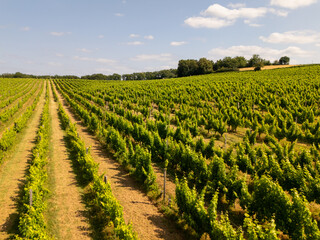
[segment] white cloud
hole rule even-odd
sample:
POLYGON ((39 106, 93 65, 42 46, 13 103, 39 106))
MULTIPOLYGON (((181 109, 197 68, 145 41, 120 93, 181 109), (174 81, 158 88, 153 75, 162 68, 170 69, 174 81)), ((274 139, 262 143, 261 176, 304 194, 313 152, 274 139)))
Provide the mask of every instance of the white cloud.
POLYGON ((58 53, 56 53, 55 56, 60 57, 64 57, 64 54, 58 53))
POLYGON ((50 32, 50 35, 54 36, 58 36, 61 37, 59 36, 69 35, 72 33, 70 32, 50 32))
POLYGON ((303 31, 289 31, 282 33, 280 33, 276 32, 271 34, 267 37, 261 36, 259 37, 262 41, 270 43, 292 43, 303 44, 316 43, 320 43, 320 33, 314 31, 310 31, 307 30, 303 31))
POLYGON ((114 15, 118 17, 123 17, 125 15, 121 13, 115 13, 114 15))
POLYGON ((282 10, 278 10, 271 8, 269 8, 269 12, 281 17, 287 17, 289 13, 286 11, 282 10))
POLYGON ((243 8, 247 5, 244 3, 237 3, 235 4, 231 3, 227 5, 229 6, 227 7, 234 8, 243 8))
POLYGON ((98 37, 99 39, 103 39, 104 37, 104 35, 99 35, 98 37))
POLYGON ((105 64, 110 63, 114 63, 115 61, 110 59, 102 58, 98 58, 93 60, 99 63, 107 63, 105 64))
POLYGON ((250 20, 246 19, 245 21, 244 19, 244 23, 252 27, 259 27, 263 26, 263 25, 255 23, 252 23, 250 20))
MULTIPOLYGON (((191 17, 183 21, 188 25, 195 28, 215 28, 217 29, 223 27, 229 26, 235 23, 239 19, 251 20, 259 18, 264 17, 269 13, 274 14, 278 16, 286 17, 289 13, 285 11, 276 10, 272 8, 261 7, 257 8, 250 8, 242 7, 246 5, 240 4, 236 4, 228 5, 232 7, 232 9, 230 9, 219 4, 214 4, 210 6, 199 14, 203 16, 191 17)), ((258 25, 250 22, 251 26, 256 27, 258 25)))
POLYGON ((94 61, 94 59, 92 58, 84 57, 74 56, 75 61, 76 60, 85 61, 94 61))
POLYGON ((218 4, 214 4, 210 6, 209 5, 208 9, 203 12, 202 11, 202 15, 207 16, 218 18, 226 19, 230 20, 234 20, 239 18, 252 19, 265 16, 265 15, 268 11, 268 9, 263 7, 259 8, 245 8, 233 9, 229 9, 218 4))
POLYGON ((76 50, 84 53, 91 53, 92 51, 88 49, 84 48, 80 48, 82 49, 78 49, 76 50))
POLYGON ((252 23, 247 24, 252 27, 262 27, 262 25, 260 24, 252 23))
POLYGON ((74 59, 76 60, 85 61, 94 62, 106 64, 111 64, 116 63, 116 61, 111 59, 101 58, 95 58, 83 57, 75 56, 74 59))
POLYGON ((228 20, 215 18, 197 17, 190 17, 184 21, 186 24, 194 28, 210 28, 217 29, 228 26, 232 25, 235 22, 228 20))
POLYGON ((126 67, 128 66, 117 65, 113 65, 112 68, 104 68, 106 67, 99 68, 95 68, 94 71, 96 72, 100 72, 106 74, 111 74, 116 73, 120 74, 127 73, 137 72, 137 71, 131 68, 126 67))
POLYGON ((144 38, 148 40, 153 40, 154 38, 154 36, 150 35, 144 36, 144 38))
POLYGON ((139 45, 143 45, 144 43, 140 41, 134 41, 132 42, 128 42, 125 44, 129 45, 138 46, 139 45))
POLYGON ((218 58, 228 56, 234 57, 235 56, 243 56, 247 58, 251 58, 253 54, 258 54, 263 58, 269 59, 272 60, 279 59, 280 56, 286 55, 290 57, 307 57, 311 55, 311 53, 301 49, 302 48, 291 46, 285 49, 280 49, 266 48, 258 46, 246 46, 240 45, 238 46, 234 46, 227 48, 215 48, 209 51, 209 55, 215 58, 218 58))
POLYGON ((20 29, 23 31, 30 31, 31 28, 27 26, 20 29))
POLYGON ((130 59, 133 61, 168 61, 172 60, 172 55, 169 53, 164 53, 162 54, 144 54, 138 55, 135 57, 130 59))
POLYGON ((301 7, 303 7, 311 5, 317 2, 317 0, 271 0, 271 5, 278 6, 285 8, 294 9, 301 7))
POLYGON ((132 38, 137 38, 141 36, 137 34, 136 34, 130 34, 129 37, 132 38))
POLYGON ((184 45, 188 42, 182 41, 174 41, 169 44, 172 46, 179 46, 184 45))

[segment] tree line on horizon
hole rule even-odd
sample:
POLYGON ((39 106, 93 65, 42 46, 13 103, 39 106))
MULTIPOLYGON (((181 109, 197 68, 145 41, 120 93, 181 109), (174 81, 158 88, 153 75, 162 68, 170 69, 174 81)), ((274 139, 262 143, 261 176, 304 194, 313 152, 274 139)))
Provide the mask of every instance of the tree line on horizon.
POLYGON ((255 54, 248 60, 242 56, 230 57, 226 57, 215 62, 212 61, 205 58, 201 58, 198 60, 191 59, 185 60, 179 60, 178 67, 177 71, 178 77, 190 76, 197 75, 208 74, 216 72, 237 71, 239 70, 239 68, 253 67, 257 70, 261 70, 261 67, 269 65, 288 65, 290 61, 290 57, 284 56, 277 60, 272 63, 268 60, 261 58, 259 55, 255 54))
POLYGON ((80 77, 75 75, 41 75, 25 74, 20 72, 12 73, 4 73, 0 75, 1 78, 22 78, 65 79, 77 79, 100 80, 146 80, 170 78, 182 77, 189 76, 207 74, 217 72, 238 71, 239 68, 252 67, 259 71, 263 66, 272 65, 288 65, 290 61, 290 58, 286 56, 281 57, 279 60, 275 60, 272 64, 269 60, 263 59, 255 53, 248 61, 244 56, 226 57, 215 62, 206 58, 195 59, 179 60, 177 69, 169 69, 151 72, 141 72, 121 75, 116 73, 110 75, 106 75, 101 73, 97 73, 89 75, 85 75, 80 77))

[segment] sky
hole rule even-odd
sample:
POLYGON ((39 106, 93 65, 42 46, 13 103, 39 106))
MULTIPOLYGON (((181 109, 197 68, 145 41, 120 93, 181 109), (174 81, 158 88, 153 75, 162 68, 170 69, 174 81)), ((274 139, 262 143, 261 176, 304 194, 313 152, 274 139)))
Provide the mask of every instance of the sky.
POLYGON ((0 0, 0 73, 13 73, 18 72, 41 75, 45 74, 72 75, 80 76, 96 73, 111 74, 115 73, 122 74, 176 68, 180 59, 198 59, 204 57, 214 61, 229 56, 243 56, 248 59, 254 54, 258 54, 263 58, 273 61, 288 55, 291 64, 301 64, 320 63, 320 0, 250 0, 246 1, 236 0, 225 1, 193 0, 6 0, 0 0))

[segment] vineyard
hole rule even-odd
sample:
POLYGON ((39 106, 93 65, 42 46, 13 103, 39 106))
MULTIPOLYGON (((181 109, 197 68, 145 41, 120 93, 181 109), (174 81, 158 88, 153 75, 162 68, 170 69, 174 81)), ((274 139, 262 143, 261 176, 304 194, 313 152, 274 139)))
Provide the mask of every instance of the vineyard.
POLYGON ((320 239, 320 66, 314 65, 252 72, 231 72, 172 79, 145 81, 54 80, 25 79, 0 79, 0 209, 0 239, 205 239, 320 239))

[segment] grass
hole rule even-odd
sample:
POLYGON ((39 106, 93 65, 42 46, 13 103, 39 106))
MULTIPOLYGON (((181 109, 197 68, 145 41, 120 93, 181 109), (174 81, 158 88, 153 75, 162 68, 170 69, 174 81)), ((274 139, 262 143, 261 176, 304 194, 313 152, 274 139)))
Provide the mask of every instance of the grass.
MULTIPOLYGON (((56 183, 54 175, 55 162, 51 161, 53 158, 53 154, 52 133, 52 128, 50 128, 49 137, 50 140, 49 145, 49 149, 48 162, 46 167, 48 176, 47 181, 47 188, 52 191, 50 191, 47 197, 47 202, 48 204, 45 212, 44 215, 46 223, 47 223, 48 235, 53 237, 57 239, 61 239, 60 236, 59 231, 56 230, 55 226, 59 225, 58 224, 57 214, 58 210, 55 206, 53 202, 49 201, 48 200, 54 195, 54 191, 53 191, 56 187, 56 183)), ((50 122, 52 126, 52 118, 50 113, 50 122)))

